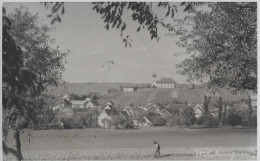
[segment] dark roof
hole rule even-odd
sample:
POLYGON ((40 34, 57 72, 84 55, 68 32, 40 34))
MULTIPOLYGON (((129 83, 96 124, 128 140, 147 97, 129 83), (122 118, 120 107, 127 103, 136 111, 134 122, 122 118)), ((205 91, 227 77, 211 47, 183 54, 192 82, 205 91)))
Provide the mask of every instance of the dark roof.
POLYGON ((116 92, 114 93, 118 92, 118 89, 107 89, 107 92, 109 93, 113 92, 112 93, 116 92))
POLYGON ((125 111, 120 111, 120 113, 124 116, 128 116, 128 113, 125 111))
POLYGON ((92 102, 94 106, 99 106, 100 104, 97 100, 93 100, 90 102, 92 102))
MULTIPOLYGON (((192 107, 186 104, 176 104, 170 103, 168 108, 171 108, 169 109, 174 108, 179 108, 183 109, 188 107, 192 107)), ((196 105, 192 106, 193 107, 196 105)))
POLYGON ((157 84, 176 84, 176 82, 171 78, 164 77, 166 78, 161 78, 160 81, 157 82, 157 84))
POLYGON ((116 110, 112 109, 105 109, 105 113, 106 112, 108 116, 114 115, 118 115, 118 112, 116 110))

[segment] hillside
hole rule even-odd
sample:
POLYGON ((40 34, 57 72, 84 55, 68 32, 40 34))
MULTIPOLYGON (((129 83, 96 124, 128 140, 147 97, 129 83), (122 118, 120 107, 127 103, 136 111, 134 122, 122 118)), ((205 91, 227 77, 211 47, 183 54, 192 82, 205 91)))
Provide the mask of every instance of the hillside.
MULTIPOLYGON (((166 104, 171 103, 175 100, 178 101, 198 104, 202 103, 204 98, 205 92, 204 88, 200 86, 196 86, 195 88, 191 89, 184 85, 178 87, 173 89, 153 88, 139 89, 133 92, 122 92, 114 94, 106 94, 106 90, 113 88, 120 90, 120 86, 134 85, 130 83, 67 83, 65 84, 61 84, 57 87, 50 87, 48 90, 48 94, 53 94, 60 98, 66 94, 64 93, 74 93, 79 95, 98 92, 102 95, 101 102, 105 102, 110 100, 122 106, 128 105, 132 103, 135 105, 143 105, 149 102, 156 103, 166 104)), ((246 98, 246 96, 239 94, 233 95, 227 91, 222 88, 219 92, 223 99, 223 101, 241 101, 242 98, 246 98)))
POLYGON ((94 92, 94 93, 99 92, 97 93, 105 94, 108 88, 109 89, 117 89, 119 90, 121 85, 125 86, 128 85, 133 85, 130 83, 67 83, 63 84, 61 83, 57 86, 59 87, 52 86, 54 87, 49 87, 47 92, 48 94, 52 94, 57 96, 61 96, 65 94, 66 93, 74 93, 80 95, 86 94, 94 92))
MULTIPOLYGON (((102 96, 104 97, 100 100, 103 102, 110 100, 117 104, 124 106, 128 105, 132 103, 135 105, 143 105, 149 102, 156 103, 167 104, 173 102, 174 100, 191 103, 200 104, 202 103, 205 95, 205 93, 204 89, 200 88, 190 89, 181 89, 177 88, 173 89, 151 88, 149 89, 141 89, 133 92, 129 92, 125 93, 123 92, 115 94, 105 95, 102 96)), ((235 95, 233 95, 224 90, 221 90, 220 94, 222 97, 224 102, 225 101, 241 101, 242 98, 245 98, 245 96, 239 94, 235 95)))

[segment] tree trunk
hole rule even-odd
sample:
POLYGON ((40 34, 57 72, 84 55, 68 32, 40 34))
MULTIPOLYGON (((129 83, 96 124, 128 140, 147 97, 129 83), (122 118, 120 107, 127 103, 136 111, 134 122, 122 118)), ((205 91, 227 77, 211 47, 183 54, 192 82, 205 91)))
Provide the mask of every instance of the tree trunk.
POLYGON ((248 108, 249 112, 248 121, 250 123, 253 110, 252 108, 252 104, 251 103, 252 101, 249 94, 248 96, 248 108))
POLYGON ((209 119, 209 105, 211 97, 209 95, 208 98, 205 94, 204 98, 203 107, 204 107, 204 111, 205 119, 206 127, 210 126, 209 125, 209 121, 208 123, 209 119))
POLYGON ((14 140, 14 144, 16 149, 17 155, 17 159, 20 161, 23 159, 21 150, 20 135, 20 131, 19 130, 15 130, 13 133, 14 140))
POLYGON ((222 103, 222 97, 220 97, 218 103, 218 108, 219 114, 218 112, 219 125, 221 125, 222 117, 223 104, 222 103))

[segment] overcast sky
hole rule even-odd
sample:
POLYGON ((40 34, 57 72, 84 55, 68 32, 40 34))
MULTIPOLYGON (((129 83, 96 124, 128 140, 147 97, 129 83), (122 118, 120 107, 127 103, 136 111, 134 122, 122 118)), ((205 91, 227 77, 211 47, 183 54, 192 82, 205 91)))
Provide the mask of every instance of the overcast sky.
MULTIPOLYGON (((127 24, 126 33, 130 35, 133 43, 131 48, 126 48, 122 42, 120 35, 120 30, 112 29, 108 31, 103 27, 105 26, 99 14, 92 10, 93 5, 87 2, 73 3, 66 2, 65 5, 65 13, 62 18, 62 23, 55 23, 54 26, 57 29, 51 34, 56 40, 56 45, 59 46, 62 51, 70 50, 70 54, 67 58, 67 63, 65 66, 65 71, 62 79, 68 82, 119 82, 142 83, 150 83, 152 80, 152 74, 156 72, 158 79, 162 77, 171 77, 178 83, 185 83, 186 77, 177 74, 175 65, 181 62, 185 58, 182 56, 177 57, 173 55, 184 50, 180 48, 174 43, 178 40, 176 37, 166 36, 170 33, 165 30, 159 30, 160 41, 151 40, 148 32, 144 30, 136 32, 138 26, 137 22, 133 22, 131 16, 127 15, 123 17, 127 24), (113 60, 115 63, 113 64, 108 61, 113 60)), ((50 25, 50 19, 46 18, 50 10, 45 9, 43 5, 38 2, 23 3, 32 13, 39 13, 40 16, 44 23, 50 25)), ((11 12, 21 4, 17 2, 13 2, 9 3, 4 3, 7 13, 11 12)), ((162 10, 155 11, 161 15, 165 15, 166 11, 162 10)), ((176 17, 176 18, 180 17, 184 13, 180 10, 176 17)))

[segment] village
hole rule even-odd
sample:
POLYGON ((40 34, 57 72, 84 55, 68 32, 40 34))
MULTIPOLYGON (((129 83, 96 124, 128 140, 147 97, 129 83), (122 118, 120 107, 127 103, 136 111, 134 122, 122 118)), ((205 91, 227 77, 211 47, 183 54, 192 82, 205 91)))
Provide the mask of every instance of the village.
POLYGON ((260 3, 252 2, 174 2, 145 1, 141 2, 124 1, 92 2, 83 0, 76 2, 54 2, 50 1, 36 2, 10 2, 6 1, 2 3, 2 142, 2 161, 42 160, 257 160, 257 112, 257 68, 257 11, 260 3))
MULTIPOLYGON (((90 93, 84 97, 77 96, 78 98, 72 97, 68 94, 65 94, 62 98, 61 104, 54 107, 55 119, 51 122, 55 125, 63 125, 55 128, 103 128, 108 129, 112 128, 116 129, 133 128, 137 128, 151 126, 182 126, 191 127, 195 126, 200 127, 218 127, 231 125, 232 126, 248 126, 252 124, 251 126, 256 126, 256 121, 247 122, 248 118, 249 117, 256 119, 256 96, 252 94, 250 96, 251 102, 246 101, 249 97, 246 95, 233 95, 226 91, 221 93, 217 92, 210 92, 201 86, 190 84, 178 84, 171 78, 161 78, 158 82, 153 75, 153 82, 148 84, 121 86, 121 89, 108 89, 105 94, 101 95, 97 93, 90 93), (205 124, 205 99, 211 99, 208 104, 209 122, 205 124), (250 109, 248 105, 252 106, 251 116, 249 116, 250 109), (140 101, 140 97, 144 97, 146 98, 140 101), (121 99, 122 96, 127 98, 121 99), (139 96, 141 92, 143 96, 139 96), (123 101, 127 99, 129 101, 123 101), (238 119, 234 116, 238 116, 238 119)), ((50 127, 54 125, 49 125, 50 127)))

